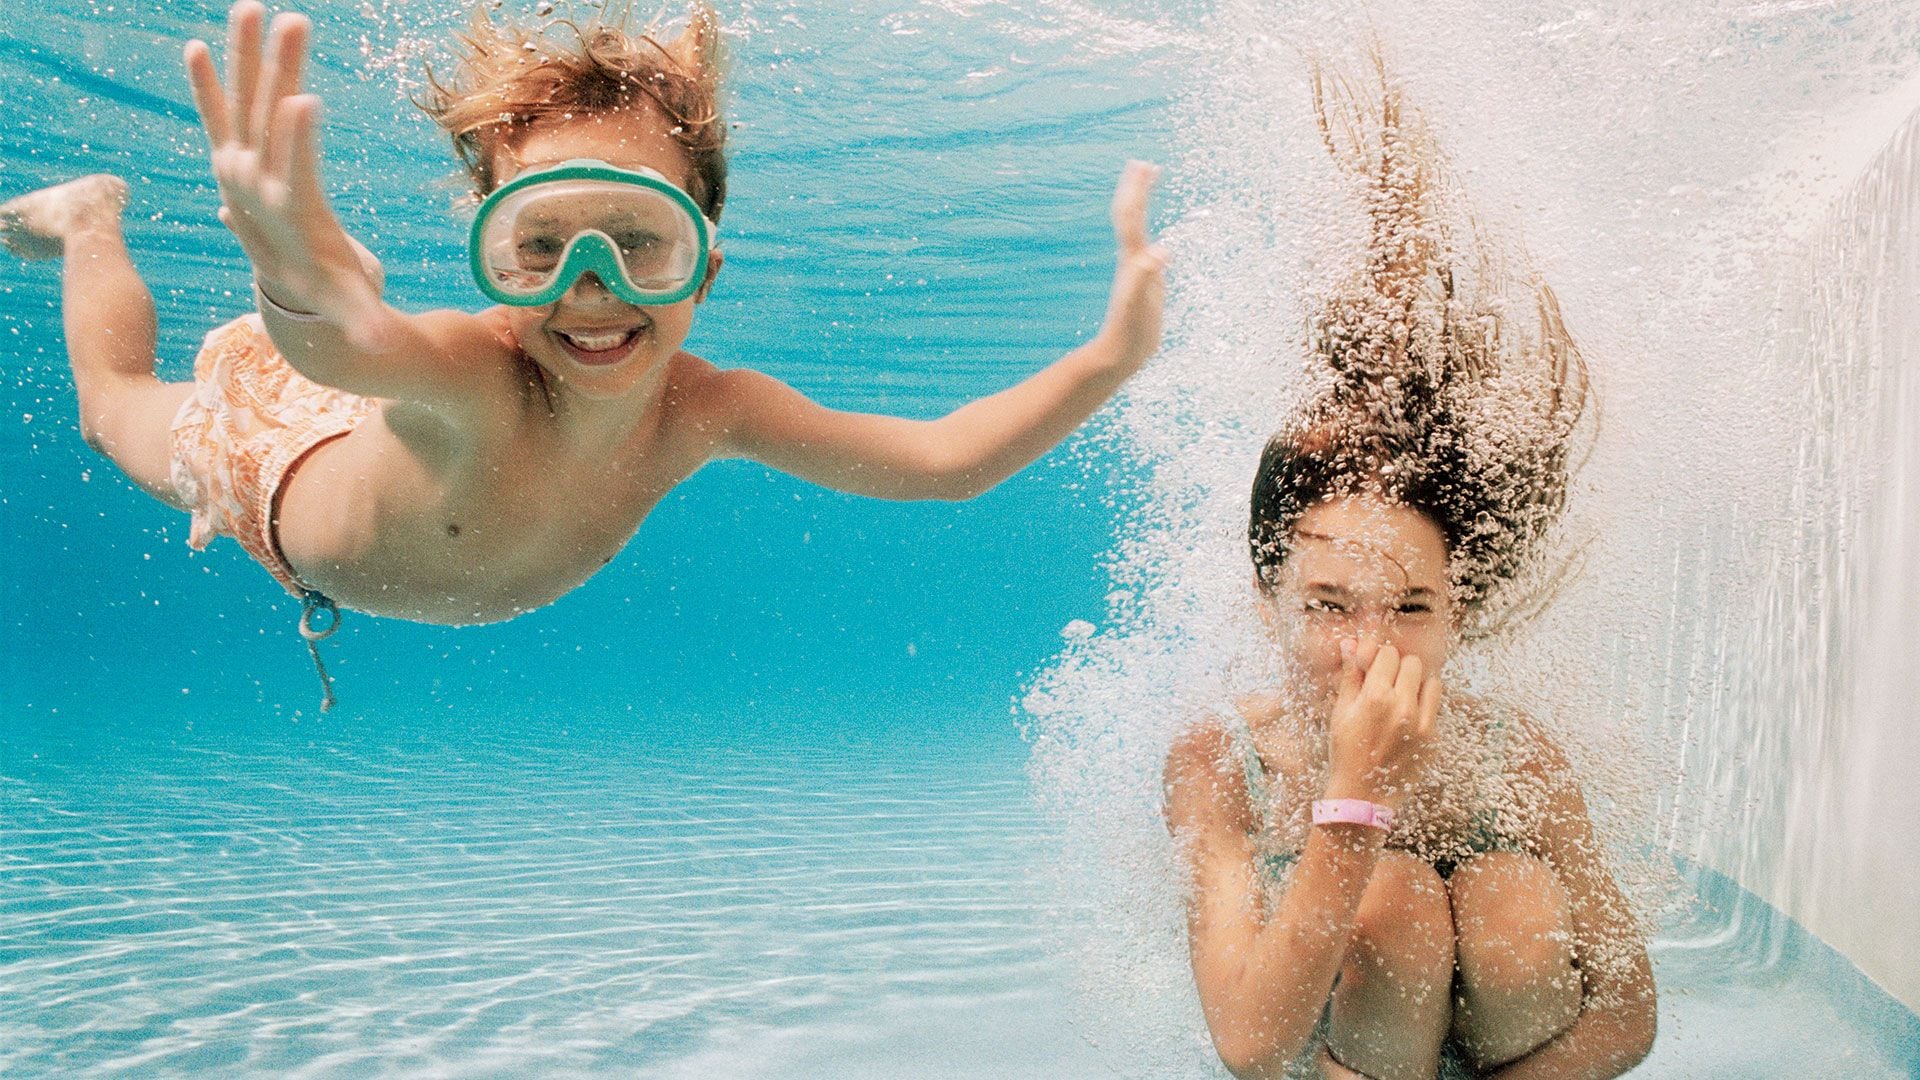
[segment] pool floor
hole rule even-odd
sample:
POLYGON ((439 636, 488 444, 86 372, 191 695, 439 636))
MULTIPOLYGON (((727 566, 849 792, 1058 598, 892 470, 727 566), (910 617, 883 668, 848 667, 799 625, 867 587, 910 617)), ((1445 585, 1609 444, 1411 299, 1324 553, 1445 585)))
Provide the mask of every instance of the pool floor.
MULTIPOLYGON (((471 1076, 1052 1077, 1132 1075, 1076 1031, 1072 959, 1053 954, 1048 920, 1062 916, 1042 880, 1056 840, 1028 795, 1023 746, 1001 722, 958 734, 781 728, 735 733, 714 725, 546 720, 509 724, 233 721, 23 722, 0 736, 0 1073, 21 1076, 471 1076)), ((1815 942, 1799 941, 1773 964, 1753 962, 1751 945, 1704 913, 1656 951, 1663 1005, 1660 1043, 1636 1076, 1910 1078, 1920 1057, 1920 1024, 1815 942)), ((1190 1075, 1225 1075, 1195 1051, 1190 1075)), ((1205 1051, 1192 1031, 1176 1041, 1205 1051)))

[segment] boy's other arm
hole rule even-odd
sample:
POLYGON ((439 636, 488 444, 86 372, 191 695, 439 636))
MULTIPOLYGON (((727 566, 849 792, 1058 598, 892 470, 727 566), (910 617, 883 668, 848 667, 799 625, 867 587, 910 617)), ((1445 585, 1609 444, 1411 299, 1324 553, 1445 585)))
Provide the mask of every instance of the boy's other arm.
POLYGON ((1645 1057, 1654 1042, 1657 1020, 1655 985, 1641 932, 1607 866, 1566 755, 1531 720, 1523 725, 1535 750, 1525 768, 1547 793, 1546 815, 1538 839, 1539 853, 1557 873, 1568 894, 1575 952, 1583 980, 1582 1011, 1573 1025, 1542 1047, 1490 1074, 1490 1080, 1574 1079, 1605 1080, 1625 1073, 1645 1057))
POLYGON ((775 379, 742 370, 722 375, 732 406, 724 453, 748 457, 837 490, 890 499, 965 499, 987 491, 1037 459, 1091 417, 1160 345, 1166 254, 1147 237, 1146 208, 1157 169, 1132 161, 1120 181, 1112 207, 1120 255, 1108 315, 1094 339, 1018 385, 962 407, 937 420, 919 421, 825 409, 775 379))
POLYGON ((1025 467, 1073 431, 1107 399, 1127 375, 1096 340, 1015 387, 967 405, 939 419, 922 421, 828 409, 769 376, 741 369, 720 374, 732 408, 723 455, 747 457, 832 489, 884 499, 966 499, 979 495, 1025 467))
POLYGON ((517 353, 485 317, 451 310, 406 314, 376 301, 351 326, 328 319, 294 318, 276 310, 272 303, 262 304, 262 317, 275 346, 295 369, 314 382, 359 395, 415 402, 455 410, 468 410, 508 400, 513 396, 517 353))

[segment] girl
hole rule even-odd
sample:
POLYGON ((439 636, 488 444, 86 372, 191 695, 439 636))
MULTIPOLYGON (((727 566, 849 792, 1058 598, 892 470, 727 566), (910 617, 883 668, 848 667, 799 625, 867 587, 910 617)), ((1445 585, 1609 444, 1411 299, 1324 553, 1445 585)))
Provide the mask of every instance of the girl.
POLYGON ((1617 1076, 1643 1058, 1654 1039, 1655 1000, 1649 965, 1634 919, 1608 871, 1565 756, 1520 708, 1445 694, 1444 667, 1458 639, 1498 628, 1501 592, 1529 567, 1565 500, 1569 445, 1589 395, 1583 366, 1545 284, 1530 284, 1530 331, 1499 306, 1500 270, 1488 243, 1447 221, 1453 187, 1428 136, 1377 58, 1364 86, 1316 67, 1315 108, 1329 153, 1354 177, 1369 218, 1364 268, 1324 304, 1311 324, 1311 356, 1328 385, 1268 443, 1253 486, 1249 538, 1259 606, 1285 675, 1278 689, 1241 699, 1238 716, 1199 722, 1174 743, 1165 766, 1166 816, 1190 871, 1189 941, 1194 978, 1217 1052, 1236 1076, 1267 1077, 1303 1070, 1331 1077, 1421 1080, 1464 1066, 1505 1079, 1617 1076))

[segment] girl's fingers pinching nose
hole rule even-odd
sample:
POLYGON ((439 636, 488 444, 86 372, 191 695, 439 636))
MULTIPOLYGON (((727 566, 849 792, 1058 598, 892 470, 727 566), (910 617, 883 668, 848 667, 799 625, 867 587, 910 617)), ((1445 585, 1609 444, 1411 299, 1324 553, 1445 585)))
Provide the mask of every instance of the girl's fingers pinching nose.
POLYGON ((1398 651, 1391 644, 1382 644, 1371 660, 1364 685, 1364 691, 1377 700, 1389 696, 1392 692, 1400 667, 1398 651))
POLYGON ((1379 651, 1379 642, 1365 639, 1353 639, 1353 663, 1363 674, 1369 670, 1379 651))
POLYGON ((1443 692, 1441 681, 1436 673, 1427 677, 1421 687, 1418 712, 1420 733, 1424 736, 1432 734, 1435 729, 1443 692))
POLYGON ((1394 694, 1402 709, 1404 715, 1409 719, 1416 718, 1419 692, 1424 679, 1424 663, 1418 655, 1407 655, 1402 661, 1394 681, 1394 694))

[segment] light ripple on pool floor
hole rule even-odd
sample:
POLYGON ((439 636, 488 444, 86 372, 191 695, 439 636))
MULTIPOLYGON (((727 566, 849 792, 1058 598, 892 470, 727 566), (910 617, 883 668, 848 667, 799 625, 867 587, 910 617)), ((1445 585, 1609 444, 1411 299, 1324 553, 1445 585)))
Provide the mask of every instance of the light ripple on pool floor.
POLYGON ((0 1066, 27 1072, 502 1073, 665 1067, 738 1030, 846 1026, 857 1043, 862 1016, 894 1009, 975 1011, 1000 999, 1026 1014, 1061 974, 1040 946, 1043 910, 1029 870, 1050 848, 1013 768, 973 781, 927 755, 731 752, 660 745, 638 738, 574 749, 528 743, 405 752, 265 739, 249 752, 224 746, 126 746, 89 762, 56 752, 10 755, 0 793, 6 828, 0 839, 0 980, 14 1006, 0 1006, 0 1066))

